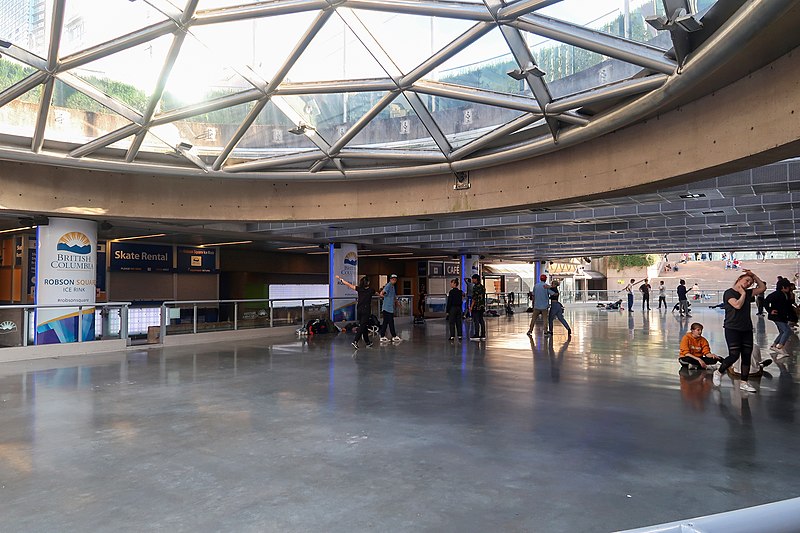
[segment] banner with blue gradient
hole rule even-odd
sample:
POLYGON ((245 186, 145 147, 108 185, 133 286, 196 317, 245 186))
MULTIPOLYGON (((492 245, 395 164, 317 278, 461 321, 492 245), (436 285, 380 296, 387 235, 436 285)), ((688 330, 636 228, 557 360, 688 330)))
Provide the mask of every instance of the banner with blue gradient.
POLYGON ((64 305, 65 307, 49 309, 37 309, 35 343, 39 345, 71 342, 94 339, 94 308, 96 293, 97 233, 97 223, 93 221, 53 217, 49 219, 49 225, 41 225, 37 228, 36 285, 36 305, 64 305))
POLYGON ((335 276, 338 275, 356 286, 358 282, 358 259, 357 246, 353 244, 337 244, 329 244, 329 277, 330 297, 335 299, 331 301, 331 318, 334 322, 356 320, 356 313, 357 293, 340 282, 335 276))

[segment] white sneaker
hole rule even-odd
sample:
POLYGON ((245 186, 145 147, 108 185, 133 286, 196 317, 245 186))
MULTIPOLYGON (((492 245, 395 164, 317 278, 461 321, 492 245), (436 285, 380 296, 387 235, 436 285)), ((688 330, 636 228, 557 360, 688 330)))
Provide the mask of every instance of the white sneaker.
POLYGON ((717 370, 718 368, 718 364, 716 363, 712 363, 714 364, 707 364, 705 368, 707 370, 717 370))
POLYGON ((740 384, 740 390, 743 391, 752 393, 756 393, 758 389, 756 389, 746 381, 742 381, 740 384))
POLYGON ((721 385, 721 380, 722 374, 718 371, 714 371, 713 374, 713 378, 712 382, 714 387, 720 387, 721 385))
POLYGON ((381 343, 386 343, 390 342, 390 339, 386 337, 381 337, 380 340, 381 343))
POLYGON ((391 340, 394 342, 400 342, 402 339, 398 336, 394 336, 391 340))

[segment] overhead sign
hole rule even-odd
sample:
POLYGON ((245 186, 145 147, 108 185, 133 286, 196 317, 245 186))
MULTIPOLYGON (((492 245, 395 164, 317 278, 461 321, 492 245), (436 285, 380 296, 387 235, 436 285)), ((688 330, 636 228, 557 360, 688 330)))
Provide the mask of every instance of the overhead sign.
MULTIPOLYGON (((97 225, 95 221, 61 218, 49 218, 49 225, 40 225, 37 229, 36 280, 36 305, 61 305, 70 304, 85 306, 94 306, 96 293, 96 273, 97 225)), ((78 307, 38 309, 36 313, 36 344, 47 344, 73 342, 80 338, 87 340, 94 340, 94 307, 83 308, 81 319, 78 307), (78 323, 82 325, 82 332, 78 332, 78 323)))
POLYGON ((444 262, 436 262, 430 261, 428 264, 428 275, 431 277, 444 277, 444 262))
POLYGON ((445 262, 444 264, 445 276, 449 277, 453 276, 456 277, 460 277, 461 267, 459 262, 445 262))
POLYGON ((177 249, 177 271, 184 273, 217 273, 216 260, 216 248, 203 248, 185 247, 179 246, 177 249))
POLYGON ((109 268, 112 271, 170 272, 173 268, 173 246, 163 246, 111 241, 110 246, 111 256, 109 268))

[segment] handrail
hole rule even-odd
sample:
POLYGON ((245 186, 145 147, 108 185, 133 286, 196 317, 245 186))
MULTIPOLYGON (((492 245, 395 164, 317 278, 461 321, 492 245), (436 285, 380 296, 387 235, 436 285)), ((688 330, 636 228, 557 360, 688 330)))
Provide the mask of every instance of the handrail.
POLYGON ((96 307, 118 307, 126 305, 129 306, 133 304, 130 302, 104 302, 102 303, 89 304, 91 303, 60 304, 56 305, 52 304, 22 304, 0 305, 0 310, 11 309, 51 309, 72 308, 81 307, 85 308, 96 307))
POLYGON ((128 312, 131 302, 115 302, 92 303, 54 304, 22 304, 0 305, 0 311, 7 310, 22 310, 21 342, 23 347, 29 346, 28 332, 30 324, 29 310, 46 309, 78 309, 78 322, 77 327, 78 331, 77 340, 78 344, 83 342, 83 317, 85 309, 100 309, 102 318, 103 309, 116 308, 120 308, 120 338, 129 341, 128 312))
MULTIPOLYGON (((159 338, 163 341, 166 337, 170 318, 167 312, 167 308, 173 308, 181 306, 192 306, 192 333, 198 333, 198 314, 199 306, 206 305, 217 306, 221 304, 233 304, 233 321, 232 326, 234 331, 239 330, 239 304, 258 303, 263 303, 265 309, 269 308, 269 327, 274 327, 274 319, 275 303, 286 302, 299 302, 301 323, 305 324, 306 303, 324 302, 330 305, 333 301, 343 300, 355 303, 356 295, 350 296, 320 297, 274 298, 238 299, 214 300, 181 300, 165 301, 160 305, 159 338)), ((397 295, 397 299, 413 302, 414 295, 397 295)), ((372 301, 380 301, 383 297, 373 296, 372 301)))

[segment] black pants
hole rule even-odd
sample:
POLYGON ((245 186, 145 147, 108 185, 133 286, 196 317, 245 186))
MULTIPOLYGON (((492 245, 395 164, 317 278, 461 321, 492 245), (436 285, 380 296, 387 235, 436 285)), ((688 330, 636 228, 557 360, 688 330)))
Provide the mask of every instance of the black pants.
POLYGON ((449 311, 448 316, 448 323, 449 337, 452 338, 456 337, 461 338, 462 336, 462 312, 460 308, 453 308, 449 311))
POLYGON ((388 328, 392 337, 397 337, 396 333, 394 321, 394 313, 390 313, 385 311, 382 311, 383 322, 380 327, 380 336, 384 337, 388 326, 388 328))
POLYGON ((729 354, 723 361, 719 370, 723 375, 741 356, 741 381, 747 381, 749 377, 752 352, 753 350, 753 331, 744 331, 728 329, 724 329, 726 342, 729 354))
POLYGON ((358 343, 362 337, 368 346, 370 343, 369 334, 369 330, 368 323, 369 325, 370 311, 360 312, 358 314, 359 330, 355 337, 354 342, 358 343))
POLYGON ((666 297, 664 296, 659 296, 659 311, 661 308, 662 302, 666 310, 668 307, 666 301, 666 297))
POLYGON ((757 306, 758 310, 757 312, 759 315, 763 314, 764 308, 765 299, 763 296, 759 295, 756 299, 757 306))
POLYGON ((648 309, 649 311, 649 294, 644 294, 643 292, 642 301, 642 308, 643 310, 648 309))
POLYGON ((484 316, 484 310, 472 310, 472 319, 474 327, 473 337, 484 337, 486 336, 484 316))
MULTIPOLYGON (((699 366, 699 362, 693 357, 687 356, 679 357, 679 361, 682 366, 692 365, 699 366)), ((702 359, 704 363, 709 364, 714 364, 719 361, 715 358, 704 356, 699 357, 702 359)))

